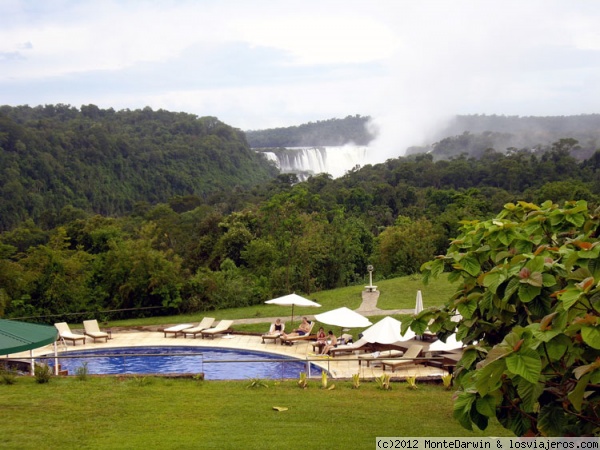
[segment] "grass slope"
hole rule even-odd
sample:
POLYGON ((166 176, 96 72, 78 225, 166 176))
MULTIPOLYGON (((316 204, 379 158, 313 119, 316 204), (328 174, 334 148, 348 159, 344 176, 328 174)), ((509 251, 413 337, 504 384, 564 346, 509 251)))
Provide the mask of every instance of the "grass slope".
MULTIPOLYGON (((450 284, 445 275, 430 281, 429 285, 424 285, 420 276, 413 275, 375 282, 380 292, 377 307, 384 310, 413 309, 415 305, 417 289, 422 291, 424 307, 441 306, 451 297, 456 288, 456 284, 450 284)), ((271 317, 288 317, 291 313, 291 308, 274 305, 261 304, 248 307, 201 312, 189 315, 183 315, 114 321, 110 322, 109 326, 134 326, 159 325, 192 322, 199 322, 203 317, 208 316, 218 319, 231 319, 264 318, 267 323, 271 317)), ((353 309, 357 309, 362 301, 363 286, 350 286, 331 290, 318 292, 311 294, 299 294, 316 301, 321 304, 322 308, 297 307, 293 310, 296 323, 303 314, 312 315, 324 312, 344 306, 353 309)), ((234 329, 244 331, 265 331, 265 323, 256 325, 246 325, 234 324, 234 329)))

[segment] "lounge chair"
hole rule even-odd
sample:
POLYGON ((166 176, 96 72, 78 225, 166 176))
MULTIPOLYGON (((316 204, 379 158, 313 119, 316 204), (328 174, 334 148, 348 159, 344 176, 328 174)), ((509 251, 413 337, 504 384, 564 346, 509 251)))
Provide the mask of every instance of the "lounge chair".
POLYGON ((188 334, 193 336, 195 340, 197 334, 201 334, 201 331, 205 330, 211 327, 215 321, 215 318, 204 317, 200 323, 196 326, 182 330, 181 333, 186 339, 188 334))
POLYGON ((92 338, 94 342, 98 339, 105 339, 105 342, 108 342, 109 334, 100 330, 97 320, 93 320, 89 320, 83 321, 84 329, 84 334, 92 338))
POLYGON ((402 367, 408 365, 415 364, 415 358, 417 358, 423 349, 423 345, 412 344, 406 351, 402 357, 394 359, 381 360, 383 370, 385 371, 386 366, 391 367, 393 373, 396 368, 402 367))
POLYGON ((370 345, 367 341, 363 339, 359 339, 359 340, 351 344, 339 345, 337 347, 330 350, 330 356, 334 357, 341 354, 353 353, 356 351, 367 351, 370 349, 370 345))
POLYGON ((203 338, 206 336, 210 336, 211 338, 218 334, 222 334, 228 330, 234 321, 232 320, 221 320, 216 327, 209 328, 204 330, 200 332, 203 338))
POLYGON ((55 323, 54 325, 57 329, 59 333, 59 338, 65 341, 71 341, 75 346, 77 341, 83 341, 84 345, 86 339, 84 335, 76 334, 72 333, 69 326, 65 321, 60 323, 55 323))
MULTIPOLYGON (((338 343, 342 341, 347 342, 351 341, 353 339, 352 335, 348 334, 343 334, 341 337, 337 338, 338 343)), ((313 351, 313 352, 322 347, 322 344, 318 344, 316 341, 312 343, 313 351)), ((339 347, 348 344, 338 344, 338 346, 331 349, 329 351, 331 354, 331 351, 336 349, 339 347)))
POLYGON ((193 324, 181 324, 163 329, 165 339, 167 336, 167 334, 173 334, 175 338, 185 330, 194 326, 193 324))
POLYGON ((285 344, 291 345, 296 341, 309 340, 314 338, 311 334, 313 328, 315 323, 314 319, 313 321, 309 321, 310 325, 310 327, 308 331, 305 335, 291 336, 281 336, 280 340, 282 345, 285 344))
POLYGON ((381 359, 398 358, 404 356, 404 352, 401 350, 396 350, 390 349, 392 350, 386 350, 370 353, 358 355, 359 366, 361 366, 363 361, 367 362, 366 363, 367 367, 370 367, 370 363, 381 359))
POLYGON ((262 343, 264 344, 266 339, 267 340, 273 340, 274 343, 278 342, 277 341, 281 336, 285 329, 285 323, 281 323, 281 331, 275 331, 275 324, 272 324, 268 333, 262 335, 262 343))

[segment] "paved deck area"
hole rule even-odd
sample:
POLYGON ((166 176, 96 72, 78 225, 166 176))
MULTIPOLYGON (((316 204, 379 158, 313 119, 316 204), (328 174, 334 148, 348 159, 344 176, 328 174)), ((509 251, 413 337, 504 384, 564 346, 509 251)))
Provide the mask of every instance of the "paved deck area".
MULTIPOLYGON (((383 372, 381 365, 376 362, 370 363, 368 368, 364 362, 359 366, 358 354, 350 354, 337 356, 333 358, 313 355, 312 341, 297 341, 292 346, 282 345, 269 341, 263 344, 260 336, 233 334, 217 336, 213 338, 186 338, 169 335, 165 338, 164 333, 155 329, 144 331, 123 329, 119 330, 114 329, 108 342, 95 342, 88 338, 85 345, 68 343, 59 345, 58 352, 86 349, 107 349, 121 347, 152 346, 183 346, 216 347, 261 351, 293 357, 302 360, 308 360, 325 369, 330 373, 332 378, 351 378, 353 374, 360 373, 362 378, 368 379, 380 376, 383 372)), ((417 364, 411 364, 398 369, 393 374, 389 368, 385 371, 394 378, 402 379, 411 376, 417 376, 418 380, 438 379, 447 372, 439 368, 417 364)), ((379 292, 363 292, 363 304, 356 310, 364 315, 380 315, 412 312, 403 310, 393 311, 379 310, 376 305, 379 292)), ((37 356, 53 354, 53 346, 49 345, 33 351, 33 357, 37 356)), ((252 321, 273 322, 268 318, 238 320, 234 322, 246 323, 252 321)), ((29 358, 29 351, 16 355, 10 355, 11 358, 29 358)), ((72 329, 73 332, 83 334, 83 330, 72 329)), ((427 347, 427 342, 417 341, 427 347)))
MULTIPOLYGON (((291 346, 270 342, 263 344, 260 336, 231 334, 202 339, 203 338, 164 337, 164 333, 155 331, 123 331, 112 331, 112 338, 105 342, 94 342, 90 339, 86 339, 86 344, 59 344, 58 349, 59 353, 77 350, 108 349, 122 347, 151 346, 184 346, 215 347, 261 351, 297 358, 304 361, 308 360, 330 372, 332 378, 351 378, 353 374, 360 373, 362 378, 368 379, 380 376, 383 372, 381 365, 376 362, 370 364, 369 368, 364 362, 359 366, 358 354, 339 355, 333 358, 313 355, 312 341, 300 341, 291 346)), ((419 380, 430 379, 438 379, 447 372, 437 368, 419 364, 406 366, 393 372, 388 367, 385 373, 391 374, 393 378, 404 378, 408 376, 417 376, 419 380)), ((49 345, 33 351, 34 357, 53 354, 53 346, 49 345)), ((25 359, 29 358, 29 351, 9 357, 25 359)))

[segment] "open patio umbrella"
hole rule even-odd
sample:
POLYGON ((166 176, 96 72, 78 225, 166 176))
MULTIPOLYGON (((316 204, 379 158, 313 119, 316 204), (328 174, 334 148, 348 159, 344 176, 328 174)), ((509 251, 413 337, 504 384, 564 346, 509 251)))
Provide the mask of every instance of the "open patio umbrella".
POLYGON ((460 341, 456 341, 456 334, 451 334, 446 340, 446 342, 444 342, 438 339, 438 340, 434 342, 429 346, 428 350, 432 352, 439 352, 456 350, 461 348, 465 345, 460 341))
POLYGON ((267 304, 274 304, 282 306, 292 306, 292 324, 293 326, 294 314, 294 306, 315 307, 321 307, 321 305, 311 300, 305 298, 297 294, 293 293, 264 302, 267 304))
POLYGON ((58 331, 54 326, 50 326, 10 320, 0 319, 0 355, 6 355, 18 353, 29 350, 31 359, 31 370, 32 376, 34 364, 32 350, 55 342, 58 336, 58 331))
POLYGON ((393 344, 399 341, 412 339, 416 336, 415 333, 410 330, 407 331, 405 336, 401 336, 401 322, 391 317, 387 316, 364 331, 362 337, 365 340, 370 343, 387 344, 393 344))
POLYGON ((418 290, 416 296, 416 301, 414 313, 416 315, 420 313, 424 309, 423 306, 422 294, 420 290, 418 290))
POLYGON ((327 312, 315 315, 316 320, 327 325, 338 326, 342 328, 359 328, 366 327, 372 324, 367 318, 356 312, 346 307, 342 307, 327 312))
POLYGON ((58 334, 58 330, 53 326, 42 325, 5 319, 0 319, 0 354, 4 355, 13 354, 28 350, 32 350, 47 345, 56 341, 58 334))

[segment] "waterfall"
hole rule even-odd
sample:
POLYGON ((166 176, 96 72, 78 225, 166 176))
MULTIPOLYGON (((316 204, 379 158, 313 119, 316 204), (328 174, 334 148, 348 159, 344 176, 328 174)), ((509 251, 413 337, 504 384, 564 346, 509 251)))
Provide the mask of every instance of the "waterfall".
POLYGON ((362 165, 367 161, 368 147, 364 146, 347 145, 343 146, 294 147, 271 149, 254 149, 261 153, 269 160, 274 162, 282 173, 296 173, 302 181, 312 175, 323 173, 329 173, 332 177, 337 178, 343 175, 357 165, 362 165))

